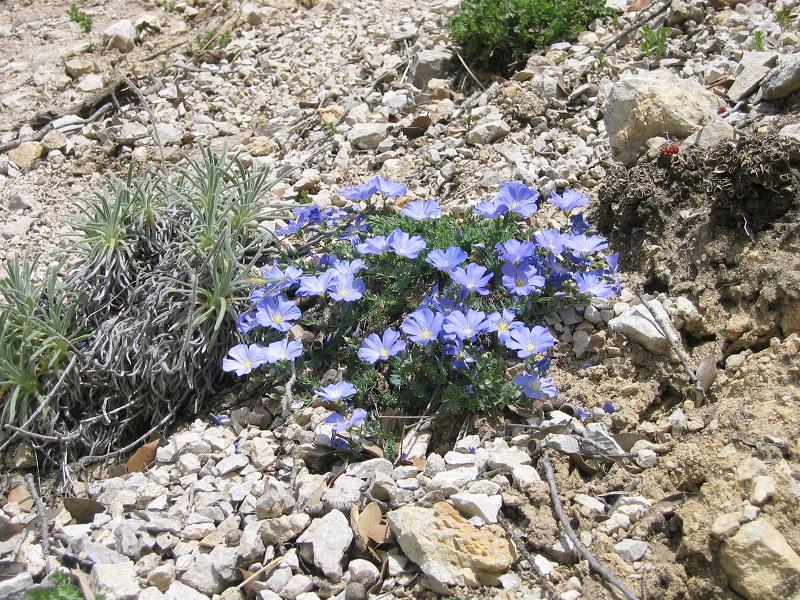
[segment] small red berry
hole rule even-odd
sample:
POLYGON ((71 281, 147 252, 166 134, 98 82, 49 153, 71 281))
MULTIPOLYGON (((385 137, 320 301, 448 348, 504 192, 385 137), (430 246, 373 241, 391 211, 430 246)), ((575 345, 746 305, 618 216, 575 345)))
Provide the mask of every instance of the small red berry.
POLYGON ((679 146, 675 143, 671 143, 663 146, 659 149, 661 155, 671 157, 679 152, 679 146))
POLYGON ((723 106, 719 106, 721 107, 718 107, 717 112, 718 114, 722 114, 726 112, 727 111, 727 107, 723 106))

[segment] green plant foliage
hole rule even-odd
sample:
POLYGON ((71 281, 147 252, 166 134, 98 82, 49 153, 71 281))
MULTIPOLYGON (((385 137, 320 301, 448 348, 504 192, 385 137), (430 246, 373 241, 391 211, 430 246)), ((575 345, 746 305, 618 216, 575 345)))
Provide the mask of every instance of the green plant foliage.
MULTIPOLYGON (((66 575, 57 571, 51 576, 52 581, 55 585, 52 587, 41 587, 30 591, 25 594, 25 600, 84 600, 84 596, 79 587, 72 583, 71 579, 66 575)), ((96 594, 94 596, 96 600, 103 600, 105 596, 96 594)))
POLYGON ((642 37, 643 39, 640 46, 645 55, 654 58, 658 58, 663 57, 666 53, 666 45, 669 38, 670 30, 666 27, 661 27, 655 30, 645 25, 641 30, 642 37))
POLYGON ((136 176, 131 167, 125 179, 110 178, 94 197, 80 203, 80 212, 73 220, 63 264, 54 266, 39 283, 33 261, 14 259, 4 268, 7 274, 0 282, 0 405, 3 422, 20 426, 51 389, 68 359, 73 366, 67 381, 27 430, 66 438, 70 457, 104 453, 172 420, 178 412, 198 411, 206 401, 235 383, 219 372, 219 364, 235 334, 237 315, 233 307, 248 296, 255 264, 275 239, 264 223, 285 213, 273 211, 263 197, 281 178, 262 170, 248 170, 239 160, 205 150, 170 179, 158 172, 136 176))
POLYGON ((753 46, 755 50, 761 52, 765 50, 766 46, 765 41, 766 37, 763 31, 758 30, 754 32, 753 37, 753 46))
MULTIPOLYGON (((36 277, 37 262, 32 259, 13 257, 4 266, 5 275, 0 280, 0 400, 0 424, 22 425, 42 399, 45 392, 44 377, 51 374, 59 374, 68 356, 88 335, 79 310, 80 295, 66 289, 58 276, 60 264, 47 268, 43 277, 36 277)), ((52 411, 48 410, 41 415, 44 420, 51 419, 52 411)))
POLYGON ((461 46, 466 59, 486 69, 505 73, 512 72, 527 54, 534 50, 559 41, 572 41, 596 19, 613 14, 617 12, 606 7, 604 0, 464 0, 449 21, 448 26, 452 39, 461 46))
POLYGON ((774 16, 776 21, 782 29, 787 30, 791 28, 792 24, 791 12, 787 9, 783 9, 775 12, 774 16))
MULTIPOLYGON (((262 375, 267 382, 285 376, 285 368, 276 370, 280 360, 270 358, 268 350, 298 335, 305 341, 298 345, 296 398, 326 397, 325 385, 344 373, 347 380, 333 385, 347 388, 348 397, 357 394, 360 406, 402 415, 500 412, 508 405, 555 397, 555 390, 545 375, 549 362, 546 349, 556 342, 540 324, 545 315, 586 302, 590 293, 612 296, 616 268, 595 252, 608 246, 574 210, 589 200, 574 190, 556 199, 567 217, 561 217, 562 229, 553 229, 549 221, 534 218, 538 194, 518 182, 503 187, 503 194, 520 194, 527 206, 494 214, 491 201, 475 212, 457 215, 443 214, 434 201, 419 201, 398 212, 386 206, 386 199, 375 201, 367 183, 349 190, 348 194, 367 198, 346 210, 304 206, 279 234, 284 237, 289 249, 262 268, 264 279, 248 303, 242 306, 243 334, 223 369, 245 375, 265 365, 262 375), (460 281, 467 271, 443 264, 445 248, 456 252, 460 265, 484 270, 484 287, 470 291, 460 281), (464 339, 446 335, 447 316, 474 311, 476 333, 464 339), (401 330, 407 337, 400 348, 370 359, 369 339, 387 332, 398 337, 401 330), (423 315, 425 310, 431 319, 440 315, 439 329, 421 341, 409 326, 410 314, 423 315), (542 343, 530 342, 526 353, 509 351, 517 344, 515 326, 548 338, 542 343), (271 312, 277 304, 301 327, 299 335, 284 320, 272 321, 271 312), (553 238, 567 247, 578 244, 575 256, 561 249, 550 250, 553 238), (527 264, 536 265, 537 283, 527 284, 527 264), (513 318, 502 334, 490 320, 513 318), (246 350, 254 354, 238 363, 235 355, 246 350), (599 283, 599 287, 586 287, 586 275, 599 283), (535 379, 540 388, 526 389, 525 382, 535 379), (341 289, 361 290, 341 299, 341 289), (325 276, 331 276, 324 288, 316 288, 325 276), (344 268, 349 274, 337 275, 344 268)), ((405 185, 384 181, 400 193, 405 193, 405 185)), ((343 423, 356 428, 364 419, 360 412, 356 424, 343 423)))
POLYGON ((67 13, 69 17, 70 21, 77 23, 85 33, 89 33, 93 27, 93 17, 90 15, 80 10, 74 1, 70 5, 67 13))

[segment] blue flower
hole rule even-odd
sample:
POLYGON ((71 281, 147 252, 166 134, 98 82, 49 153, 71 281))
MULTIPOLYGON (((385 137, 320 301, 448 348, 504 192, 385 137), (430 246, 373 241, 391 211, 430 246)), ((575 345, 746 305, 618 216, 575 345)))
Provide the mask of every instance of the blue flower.
POLYGON ((397 182, 379 176, 375 176, 369 183, 373 186, 374 192, 378 193, 386 197, 396 197, 405 195, 408 190, 407 186, 397 182))
POLYGON ((314 395, 332 402, 337 402, 341 400, 352 396, 357 393, 357 389, 350 383, 343 380, 343 381, 329 385, 325 387, 314 390, 314 395))
POLYGON ((536 373, 541 376, 544 376, 547 372, 551 364, 552 360, 551 356, 546 355, 535 363, 534 363, 530 370, 536 373))
POLYGON ((504 345, 512 330, 517 327, 522 325, 520 321, 515 321, 516 313, 508 309, 503 309, 502 313, 498 311, 489 314, 486 318, 486 332, 497 332, 499 342, 504 345))
POLYGON ((400 333, 392 329, 387 329, 381 337, 374 333, 369 335, 364 341, 358 352, 358 356, 366 362, 373 364, 381 360, 388 360, 388 358, 396 355, 405 349, 406 343, 400 339, 400 333))
POLYGON ((352 275, 348 276, 339 276, 335 278, 329 290, 330 297, 336 301, 351 302, 362 298, 365 290, 365 282, 361 279, 356 279, 352 275))
POLYGON ((453 281, 462 286, 462 288, 468 292, 475 292, 481 295, 488 295, 489 292, 486 286, 492 279, 492 273, 488 273, 486 268, 474 263, 469 263, 464 269, 460 268, 454 269, 450 274, 453 281))
POLYGON ((254 329, 258 324, 255 314, 252 312, 249 312, 241 314, 237 317, 237 331, 244 334, 248 333, 254 329))
POLYGON ((614 253, 605 258, 610 272, 610 276, 614 283, 614 293, 618 296, 621 292, 621 280, 618 269, 619 265, 619 253, 614 253))
POLYGON ((364 242, 356 245, 356 250, 363 255, 381 255, 385 253, 389 250, 389 245, 385 236, 379 236, 381 235, 370 238, 367 238, 364 242))
POLYGON ((366 263, 361 259, 355 259, 351 261, 341 260, 336 260, 330 270, 334 272, 336 276, 355 276, 360 271, 366 268, 366 263))
POLYGON ((495 199, 493 200, 485 200, 476 205, 473 210, 477 214, 490 219, 494 219, 505 214, 509 211, 508 205, 495 199))
POLYGON ((606 257, 606 261, 610 271, 614 274, 618 274, 619 260, 619 253, 617 252, 606 257))
POLYGON ((519 326, 512 330, 506 343, 506 347, 513 350, 517 350, 517 356, 520 358, 526 358, 538 353, 544 352, 555 344, 555 340, 550 333, 548 329, 540 326, 535 326, 530 329, 524 326, 519 326))
POLYGON ((590 271, 585 273, 575 273, 571 276, 576 282, 581 293, 594 297, 601 298, 609 298, 614 293, 611 285, 599 277, 597 272, 590 271))
POLYGON ((255 369, 269 362, 267 349, 258 344, 239 344, 229 349, 228 356, 222 360, 222 369, 226 372, 235 372, 239 377, 250 373, 255 369))
POLYGON ((259 324, 263 326, 272 328, 282 332, 288 331, 292 327, 292 322, 300 318, 302 314, 299 308, 292 302, 283 296, 270 296, 264 298, 257 304, 256 317, 259 324))
MULTIPOLYGON (((261 266, 261 274, 266 284, 267 284, 263 290, 263 295, 274 295, 295 285, 302 274, 302 270, 293 266, 287 266, 284 270, 276 264, 261 266)), ((262 298, 253 296, 252 300, 257 301, 262 298)))
POLYGON ((564 236, 556 229, 547 229, 534 234, 534 238, 537 244, 549 251, 553 254, 558 255, 562 253, 564 248, 564 236))
POLYGON ((486 321, 486 316, 485 312, 469 309, 465 312, 458 310, 454 311, 448 315, 444 321, 443 330, 450 339, 471 340, 485 331, 488 324, 486 321))
POLYGON ((266 350, 267 362, 274 363, 292 360, 302 355, 303 350, 302 343, 295 341, 290 341, 286 338, 267 345, 266 350))
POLYGON ((424 221, 441 217, 443 214, 439 204, 434 200, 428 199, 423 201, 422 200, 412 202, 400 210, 400 214, 416 221, 424 221))
POLYGON ((366 200, 376 192, 371 181, 366 183, 349 187, 339 191, 338 194, 351 201, 358 202, 366 200))
POLYGON ((511 239, 502 244, 496 244, 495 249, 500 255, 500 259, 517 265, 534 255, 536 248, 534 244, 528 241, 520 241, 515 239, 511 239))
POLYGON ((326 418, 325 423, 331 425, 335 433, 341 433, 364 422, 368 414, 366 410, 359 408, 353 411, 352 415, 348 418, 346 418, 337 412, 333 412, 326 418))
POLYGON ((456 301, 450 298, 446 298, 439 294, 439 288, 437 283, 433 288, 430 294, 427 295, 420 304, 420 308, 428 308, 435 312, 439 312, 445 315, 449 314, 458 307, 456 301))
POLYGON ((603 409, 605 413, 609 414, 614 413, 616 409, 615 408, 611 402, 612 401, 606 401, 603 405, 603 409))
POLYGON ((464 344, 463 340, 455 340, 454 342, 447 344, 444 348, 444 356, 453 357, 453 367, 458 370, 462 370, 466 369, 468 365, 477 362, 469 353, 464 344))
POLYGON ((446 250, 436 249, 430 252, 426 258, 425 261, 432 265, 440 271, 450 272, 456 268, 466 260, 468 256, 459 246, 449 246, 446 250))
POLYGON ((585 219, 583 213, 576 213, 570 217, 570 224, 571 230, 573 234, 579 234, 584 232, 590 229, 590 225, 585 219))
POLYGON ((414 259, 426 248, 426 241, 419 235, 411 236, 407 233, 399 229, 394 229, 387 238, 388 245, 397 255, 405 258, 414 259))
POLYGON ((321 212, 321 217, 325 222, 328 226, 332 226, 339 222, 348 216, 348 212, 338 208, 332 207, 325 210, 321 212))
POLYGON ((576 235, 565 235, 564 245, 573 250, 573 252, 579 255, 586 255, 594 253, 604 249, 608 247, 608 243, 606 239, 599 235, 594 235, 588 236, 581 234, 576 235))
POLYGON ((545 397, 552 398, 556 396, 557 391, 552 382, 549 378, 541 377, 535 374, 525 373, 514 377, 514 383, 520 387, 525 396, 532 399, 541 399, 545 397))
POLYGON ((339 194, 351 201, 364 201, 371 197, 373 194, 378 193, 386 197, 393 197, 405 195, 408 191, 405 185, 377 176, 366 183, 350 187, 340 191, 339 194))
POLYGON ((499 203, 505 205, 509 211, 526 218, 536 213, 538 209, 537 202, 539 196, 538 192, 532 190, 520 182, 512 182, 502 184, 498 196, 494 199, 499 203))
POLYGON ((502 281, 503 285, 513 294, 521 296, 526 296, 537 290, 542 288, 545 284, 544 277, 537 275, 537 269, 530 265, 522 265, 516 266, 511 263, 504 263, 501 269, 503 274, 502 281))
POLYGON ((444 315, 434 312, 427 308, 421 308, 416 311, 406 316, 402 324, 401 329, 409 338, 413 342, 425 345, 433 341, 435 341, 442 329, 444 319, 444 315))
POLYGON ((305 276, 300 278, 300 285, 296 293, 299 296, 322 296, 327 294, 336 276, 335 273, 330 270, 315 276, 305 276))
POLYGON ((285 227, 275 231, 276 235, 287 235, 296 233, 305 227, 310 224, 320 224, 322 220, 322 213, 320 207, 313 203, 310 207, 294 209, 295 220, 290 220, 285 227))
POLYGON ((560 195, 553 191, 547 201, 557 206, 564 212, 568 214, 576 208, 588 205, 589 199, 585 194, 571 189, 567 189, 560 195))

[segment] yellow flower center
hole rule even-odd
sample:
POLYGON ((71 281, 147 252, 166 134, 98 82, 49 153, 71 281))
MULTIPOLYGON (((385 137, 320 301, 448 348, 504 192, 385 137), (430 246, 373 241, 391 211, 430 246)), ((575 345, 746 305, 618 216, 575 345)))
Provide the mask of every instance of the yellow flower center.
POLYGON ((533 351, 535 347, 533 344, 530 343, 526 345, 526 350, 529 351, 533 351))
POLYGON ((500 323, 498 326, 498 330, 505 331, 509 329, 509 328, 508 324, 504 323, 500 323))
POLYGON ((243 366, 248 369, 251 369, 253 365, 251 361, 247 360, 245 362, 244 360, 243 366))
POLYGON ((385 349, 384 349, 382 350, 381 351, 381 356, 385 357, 389 357, 389 351, 385 349))
POLYGON ((473 328, 465 327, 463 331, 464 334, 467 335, 471 334, 473 330, 471 329, 473 328))
POLYGON ((274 314, 273 317, 273 322, 277 323, 281 323, 283 320, 283 315, 279 314, 274 314))
POLYGON ((428 329, 426 329, 422 331, 421 336, 422 338, 427 339, 431 338, 432 336, 432 331, 428 329))

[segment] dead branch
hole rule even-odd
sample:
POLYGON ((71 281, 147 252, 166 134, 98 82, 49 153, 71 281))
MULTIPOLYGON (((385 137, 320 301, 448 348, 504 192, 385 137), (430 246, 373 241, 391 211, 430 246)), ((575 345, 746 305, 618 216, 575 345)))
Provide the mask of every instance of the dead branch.
POLYGON ((542 463, 547 481, 549 485, 550 494, 554 510, 567 536, 584 559, 588 561, 591 570, 603 577, 609 583, 618 589, 629 600, 640 600, 619 578, 604 567, 580 540, 573 529, 561 505, 553 468, 546 449, 542 450, 542 463))
POLYGON ((593 53, 595 56, 605 51, 620 40, 635 30, 637 30, 647 23, 660 15, 670 8, 672 0, 668 0, 664 4, 655 7, 655 10, 647 11, 643 11, 639 18, 615 35, 598 50, 593 53))
POLYGON ((152 126, 152 135, 158 147, 161 160, 161 169, 166 174, 166 165, 164 149, 163 145, 158 134, 156 120, 150 106, 145 97, 133 81, 123 74, 119 74, 121 78, 126 84, 138 97, 143 107, 147 112, 150 118, 152 126))
POLYGON ((39 520, 41 541, 40 542, 44 555, 46 566, 46 572, 50 572, 52 568, 50 561, 49 538, 49 528, 45 512, 45 507, 37 490, 35 482, 32 474, 27 474, 25 477, 26 484, 34 501, 38 514, 37 519, 39 520))
POLYGON ((709 399, 707 395, 706 391, 700 383, 695 373, 689 365, 689 357, 671 333, 671 329, 661 318, 656 312, 651 309, 641 292, 637 291, 636 294, 644 307, 651 316, 656 327, 669 343, 673 351, 681 363, 687 375, 695 390, 702 396, 704 403, 708 403, 709 399))

